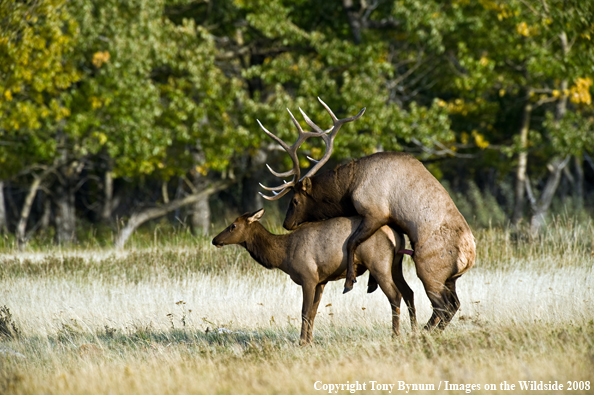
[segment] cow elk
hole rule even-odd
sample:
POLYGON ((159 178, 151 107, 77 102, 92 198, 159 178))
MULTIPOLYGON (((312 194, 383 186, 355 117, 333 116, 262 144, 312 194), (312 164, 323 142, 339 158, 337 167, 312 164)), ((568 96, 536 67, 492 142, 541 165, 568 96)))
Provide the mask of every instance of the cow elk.
MULTIPOLYGON (((239 217, 229 226, 213 239, 212 244, 220 248, 225 245, 236 244, 243 246, 258 263, 268 269, 278 268, 289 275, 294 282, 302 287, 303 297, 300 345, 311 344, 314 321, 324 288, 328 282, 346 278, 346 241, 361 222, 361 217, 345 218, 341 217, 301 226, 290 234, 276 235, 269 233, 259 222, 264 213, 264 208, 252 213, 247 213, 239 217)), ((392 310, 392 328, 395 335, 399 335, 400 302, 403 297, 408 308, 413 331, 417 328, 413 293, 403 277, 402 268, 403 255, 400 249, 404 244, 404 237, 385 225, 357 248, 354 258, 357 265, 357 276, 368 270, 389 300, 392 310)))
POLYGON ((294 176, 291 181, 278 187, 269 188, 261 185, 266 190, 273 191, 274 196, 261 195, 269 200, 276 200, 290 191, 294 192, 288 208, 283 226, 290 231, 303 223, 319 221, 336 217, 360 215, 363 219, 347 241, 347 272, 344 292, 350 291, 355 281, 356 265, 354 258, 356 248, 383 226, 388 225, 397 232, 407 234, 414 250, 412 255, 418 275, 432 304, 433 314, 424 328, 433 329, 438 325, 442 329, 450 322, 460 305, 455 286, 457 278, 473 266, 475 258, 475 241, 467 222, 458 210, 447 192, 432 174, 413 155, 397 152, 380 152, 339 166, 333 170, 317 174, 317 170, 328 160, 332 152, 334 139, 342 124, 356 120, 363 114, 365 108, 357 116, 339 120, 327 105, 318 98, 333 120, 333 126, 327 130, 322 130, 300 109, 306 123, 316 132, 304 132, 291 113, 292 120, 299 132, 298 141, 291 147, 260 125, 264 131, 288 152, 293 161, 293 167, 289 172, 277 173, 268 167, 275 176, 281 177, 294 176), (302 179, 296 151, 306 139, 314 136, 322 137, 326 145, 326 153, 302 179))

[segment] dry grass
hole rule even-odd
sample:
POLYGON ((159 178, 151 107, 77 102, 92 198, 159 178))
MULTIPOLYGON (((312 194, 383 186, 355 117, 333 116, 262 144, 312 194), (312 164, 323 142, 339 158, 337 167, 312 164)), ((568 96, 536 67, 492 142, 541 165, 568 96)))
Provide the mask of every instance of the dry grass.
MULTIPOLYGON (((0 341, 0 393, 30 394, 129 393, 155 394, 216 393, 313 393, 316 380, 325 383, 367 382, 392 383, 396 393, 400 380, 410 384, 434 384, 436 389, 445 382, 477 385, 496 384, 498 391, 500 382, 516 383, 521 380, 553 381, 594 381, 594 285, 591 224, 559 223, 538 239, 515 237, 499 229, 477 232, 478 259, 476 267, 458 281, 462 310, 444 333, 411 333, 407 316, 403 318, 403 336, 392 340, 389 329, 390 311, 387 300, 379 291, 367 296, 363 279, 351 294, 341 295, 341 284, 331 284, 324 295, 314 331, 314 346, 298 348, 301 290, 283 273, 261 269, 240 248, 213 249, 207 239, 157 242, 154 246, 135 246, 123 254, 108 250, 59 250, 22 254, 8 251, 0 257, 0 305, 9 306, 21 337, 0 341)), ((405 258, 405 277, 415 292, 419 319, 424 324, 432 311, 409 258, 405 258)))

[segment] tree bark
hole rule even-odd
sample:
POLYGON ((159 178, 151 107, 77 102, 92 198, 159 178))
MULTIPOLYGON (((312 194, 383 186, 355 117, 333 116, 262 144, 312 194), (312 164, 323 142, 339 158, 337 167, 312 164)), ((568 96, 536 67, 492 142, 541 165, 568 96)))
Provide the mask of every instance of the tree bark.
POLYGON ((343 0, 343 7, 346 13, 353 36, 354 43, 358 45, 361 41, 361 23, 360 19, 354 9, 353 0, 343 0))
MULTIPOLYGON (((568 156, 562 160, 558 158, 554 158, 547 164, 547 168, 550 172, 549 176, 537 204, 533 206, 533 212, 531 220, 531 233, 536 234, 545 223, 545 218, 553 198, 558 188, 563 170, 569 161, 570 157, 568 156)), ((566 114, 568 97, 565 93, 568 86, 568 82, 565 78, 560 84, 562 94, 556 105, 555 119, 558 123, 566 114)), ((567 54, 567 39, 564 31, 560 36, 564 54, 567 54)))
POLYGON ((204 195, 195 202, 191 204, 191 214, 190 218, 191 224, 191 230, 193 234, 201 234, 205 235, 209 234, 210 227, 211 221, 211 213, 209 203, 209 195, 204 195))
POLYGON ((4 181, 0 179, 0 234, 4 234, 7 230, 7 222, 5 205, 4 190, 4 181))
POLYGON ((56 231, 55 240, 58 245, 70 245, 76 241, 76 236, 75 232, 76 228, 75 195, 70 180, 65 180, 67 183, 57 182, 56 185, 54 194, 55 216, 55 225, 56 231))
POLYGON ((21 249, 26 243, 26 228, 30 212, 36 195, 42 179, 41 177, 35 177, 29 189, 29 191, 22 206, 20 218, 17 227, 16 232, 16 236, 17 244, 21 249))
POLYGON ((515 194, 515 204, 512 219, 512 224, 515 228, 523 217, 525 194, 526 175, 528 152, 527 153, 528 135, 530 123, 530 119, 533 105, 527 102, 524 107, 522 118, 522 122, 520 130, 520 148, 521 150, 518 157, 518 165, 516 173, 515 194))
POLYGON ((263 200, 259 193, 259 182, 261 182, 261 172, 255 172, 242 178, 242 193, 241 197, 242 211, 245 212, 253 212, 263 207, 263 200))
POLYGON ((242 178, 242 187, 241 204, 243 212, 253 212, 263 207, 263 199, 259 193, 260 191, 259 184, 263 179, 265 174, 264 165, 266 163, 268 156, 265 150, 259 149, 247 159, 248 162, 246 167, 249 171, 242 178))
POLYGON ((44 193, 43 206, 43 210, 39 225, 39 229, 40 231, 44 231, 48 229, 50 225, 51 219, 51 200, 48 195, 44 193))
POLYGON ((546 185, 538 201, 533 207, 533 214, 531 220, 531 233, 536 234, 545 223, 545 218, 560 181, 561 175, 563 170, 569 161, 570 157, 569 156, 562 160, 557 158, 550 162, 547 167, 550 172, 546 185))
POLYGON ((53 201, 55 209, 55 242, 60 245, 69 245, 76 242, 76 221, 75 198, 75 186, 84 167, 84 163, 75 161, 69 164, 59 167, 57 173, 57 180, 54 184, 54 188, 53 201))
POLYGON ((576 207, 579 211, 583 208, 584 200, 584 179, 583 160, 581 155, 574 156, 575 176, 575 190, 576 207))
POLYGON ((107 170, 104 176, 104 200, 102 209, 101 214, 101 221, 105 222, 109 222, 114 209, 113 188, 113 173, 111 170, 107 170))
POLYGON ((132 215, 124 228, 119 233, 116 238, 115 245, 119 249, 123 248, 126 242, 139 226, 148 221, 162 216, 181 207, 194 203, 205 197, 207 197, 232 185, 233 181, 229 180, 225 180, 211 185, 200 191, 182 198, 171 201, 167 204, 157 207, 147 209, 132 215))

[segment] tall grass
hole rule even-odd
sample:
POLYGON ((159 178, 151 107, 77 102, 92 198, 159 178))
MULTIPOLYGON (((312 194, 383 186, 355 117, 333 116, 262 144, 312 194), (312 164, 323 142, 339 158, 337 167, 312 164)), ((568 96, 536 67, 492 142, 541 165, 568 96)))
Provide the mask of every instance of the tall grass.
MULTIPOLYGON (((178 230, 137 236, 124 252, 102 247, 16 251, 5 249, 0 257, 0 304, 9 307, 20 336, 0 339, 0 393, 15 394, 141 393, 145 394, 226 393, 314 393, 314 383, 376 382, 381 383, 438 383, 497 384, 498 391, 501 381, 537 380, 566 382, 570 380, 594 382, 594 264, 592 223, 557 217, 544 232, 534 238, 517 231, 488 228, 476 231, 477 265, 457 282, 462 308, 444 333, 413 333, 406 313, 403 318, 401 338, 391 338, 389 305, 381 290, 369 295, 365 293, 366 276, 361 279, 353 291, 343 296, 340 283, 330 283, 325 290, 314 329, 314 345, 306 348, 298 347, 301 301, 301 289, 280 271, 268 271, 257 265, 241 247, 213 248, 208 237, 192 237, 188 232, 178 230)), ((424 323, 431 314, 431 306, 417 277, 411 259, 405 258, 405 277, 415 292, 419 322, 424 323)))

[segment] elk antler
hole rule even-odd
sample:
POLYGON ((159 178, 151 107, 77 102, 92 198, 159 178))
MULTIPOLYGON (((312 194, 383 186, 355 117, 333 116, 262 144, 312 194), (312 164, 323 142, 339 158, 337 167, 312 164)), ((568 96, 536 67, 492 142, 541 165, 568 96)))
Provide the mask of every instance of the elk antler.
POLYGON ((275 172, 268 164, 266 165, 273 175, 280 177, 286 177, 293 175, 293 180, 276 187, 266 187, 260 183, 260 186, 266 190, 274 192, 274 196, 267 196, 260 192, 261 196, 268 200, 278 200, 300 181, 300 171, 297 150, 302 144, 306 140, 310 137, 320 137, 325 141, 326 151, 322 158, 318 161, 309 157, 307 158, 316 164, 304 177, 312 177, 329 159, 332 152, 334 139, 341 126, 345 123, 354 121, 363 115, 366 109, 365 107, 356 115, 352 117, 339 120, 328 106, 318 97, 320 102, 330 115, 333 121, 333 127, 324 131, 319 127, 299 108, 306 122, 315 132, 304 132, 301 127, 292 114, 289 109, 287 109, 295 126, 297 127, 299 134, 297 141, 290 147, 282 140, 270 132, 261 124, 259 120, 257 122, 267 135, 268 135, 281 145, 291 158, 293 163, 293 168, 287 172, 279 173, 275 172))

